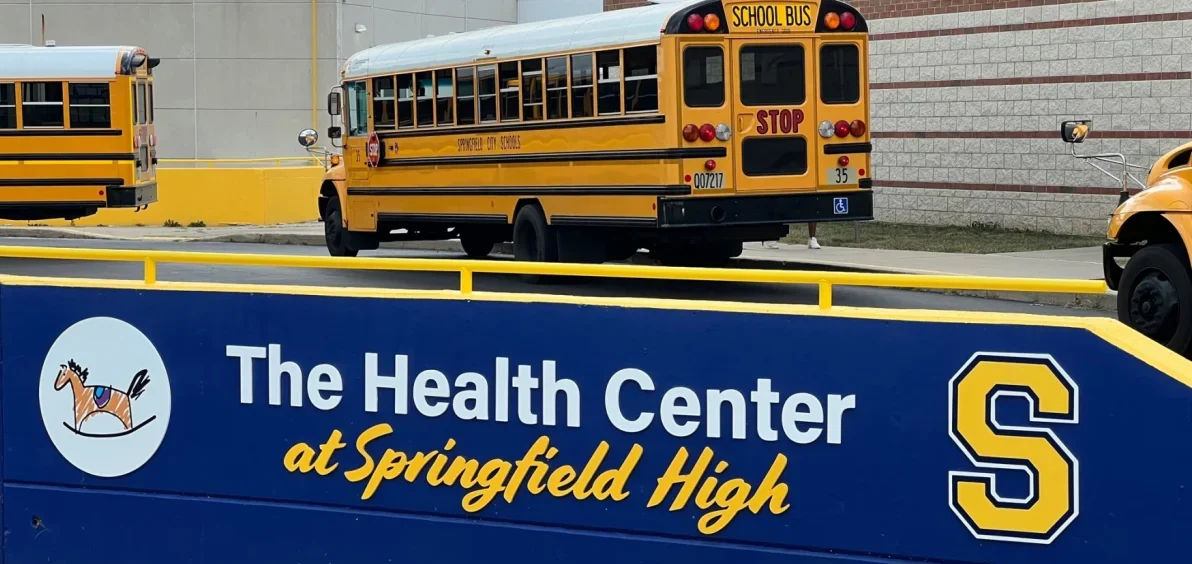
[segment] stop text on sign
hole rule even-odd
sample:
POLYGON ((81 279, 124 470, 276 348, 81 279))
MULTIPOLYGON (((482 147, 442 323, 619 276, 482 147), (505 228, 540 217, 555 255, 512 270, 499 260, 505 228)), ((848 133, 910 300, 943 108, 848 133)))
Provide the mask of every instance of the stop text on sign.
POLYGON ((778 110, 760 110, 757 115, 759 123, 756 130, 758 134, 787 134, 799 132, 799 125, 803 122, 805 117, 802 110, 788 110, 790 109, 778 110))

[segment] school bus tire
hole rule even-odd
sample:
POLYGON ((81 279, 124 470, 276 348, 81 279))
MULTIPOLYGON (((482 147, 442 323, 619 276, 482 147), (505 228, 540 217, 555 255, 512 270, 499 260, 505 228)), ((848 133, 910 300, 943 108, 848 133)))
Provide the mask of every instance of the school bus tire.
MULTIPOLYGON (((523 262, 540 262, 553 263, 558 262, 558 242, 556 229, 547 224, 544 212, 537 203, 527 203, 520 207, 514 219, 513 232, 514 259, 523 262)), ((523 281, 530 284, 539 284, 547 282, 547 277, 540 275, 524 274, 520 276, 523 281)))
POLYGON ((1127 261, 1119 284, 1117 308, 1119 320, 1142 334, 1184 356, 1192 355, 1192 271, 1186 253, 1181 245, 1166 243, 1147 245, 1127 261))
POLYGON ((358 255, 359 250, 354 248, 350 244, 351 237, 349 231, 344 227, 342 215, 342 208, 338 197, 332 197, 327 201, 324 221, 326 245, 331 256, 336 257, 354 257, 358 255))
POLYGON ((483 258, 490 255, 496 243, 492 237, 477 231, 465 231, 460 233, 460 244, 467 256, 471 258, 483 258))

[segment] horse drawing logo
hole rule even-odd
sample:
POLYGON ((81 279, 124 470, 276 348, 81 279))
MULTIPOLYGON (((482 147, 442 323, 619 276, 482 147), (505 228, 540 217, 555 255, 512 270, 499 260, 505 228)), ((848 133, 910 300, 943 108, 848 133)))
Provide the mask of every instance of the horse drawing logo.
POLYGON ((42 367, 38 390, 42 420, 50 440, 59 453, 74 467, 90 475, 104 478, 124 476, 148 464, 164 441, 172 409, 170 378, 160 353, 147 336, 134 326, 122 320, 109 317, 92 317, 71 325, 60 334, 47 351, 42 367))
POLYGON ((72 427, 67 421, 62 424, 79 435, 93 437, 113 437, 126 435, 136 431, 157 418, 152 416, 139 424, 134 424, 132 412, 132 401, 138 399, 144 392, 149 383, 148 370, 143 369, 136 373, 126 391, 103 385, 87 385, 89 370, 81 366, 72 359, 62 365, 54 384, 54 390, 62 390, 69 385, 73 399, 74 411, 74 422, 72 427), (116 417, 122 425, 124 430, 113 434, 103 434, 89 433, 82 431, 83 424, 91 418, 103 414, 107 414, 116 417))

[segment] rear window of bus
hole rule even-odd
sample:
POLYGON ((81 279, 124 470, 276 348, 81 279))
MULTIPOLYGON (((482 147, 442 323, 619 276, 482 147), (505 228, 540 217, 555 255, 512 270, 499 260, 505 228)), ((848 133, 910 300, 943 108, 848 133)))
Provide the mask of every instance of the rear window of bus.
POLYGON ((852 104, 858 102, 860 97, 860 87, 859 48, 853 44, 824 45, 820 53, 821 100, 826 104, 852 104))
POLYGON ((768 106, 801 105, 805 100, 805 75, 804 50, 801 45, 780 45, 776 46, 755 46, 745 47, 740 50, 741 100, 747 106, 768 106))
POLYGON ((687 108, 721 107, 725 101, 724 66, 724 53, 722 48, 717 46, 701 46, 684 49, 683 63, 684 99, 687 108))
POLYGON ((0 129, 15 129, 17 124, 17 109, 15 91, 15 84, 11 83, 4 84, 0 82, 0 129))

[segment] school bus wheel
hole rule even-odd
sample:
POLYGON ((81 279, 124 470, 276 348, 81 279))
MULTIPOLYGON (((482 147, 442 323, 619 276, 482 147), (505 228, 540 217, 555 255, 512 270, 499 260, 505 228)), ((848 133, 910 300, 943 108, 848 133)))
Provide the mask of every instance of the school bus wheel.
POLYGON ((1167 243, 1147 245, 1130 258, 1124 269, 1118 291, 1118 314, 1119 320, 1152 339, 1185 356, 1192 352, 1192 275, 1186 253, 1180 245, 1167 243))
POLYGON ((496 242, 493 236, 480 230, 463 230, 460 234, 460 242, 463 249, 469 258, 483 258, 490 255, 494 247, 496 242))
MULTIPOLYGON (((539 205, 535 203, 527 203, 520 208, 515 217, 513 229, 514 260, 529 262, 558 262, 558 242, 555 229, 548 225, 544 213, 539 205)), ((520 278, 527 283, 536 284, 547 281, 544 276, 523 274, 520 278)))
POLYGON ((340 257, 354 257, 358 255, 358 249, 354 249, 349 245, 350 239, 350 234, 343 224, 342 209, 338 197, 333 197, 328 200, 324 217, 325 237, 326 245, 331 256, 340 257))

